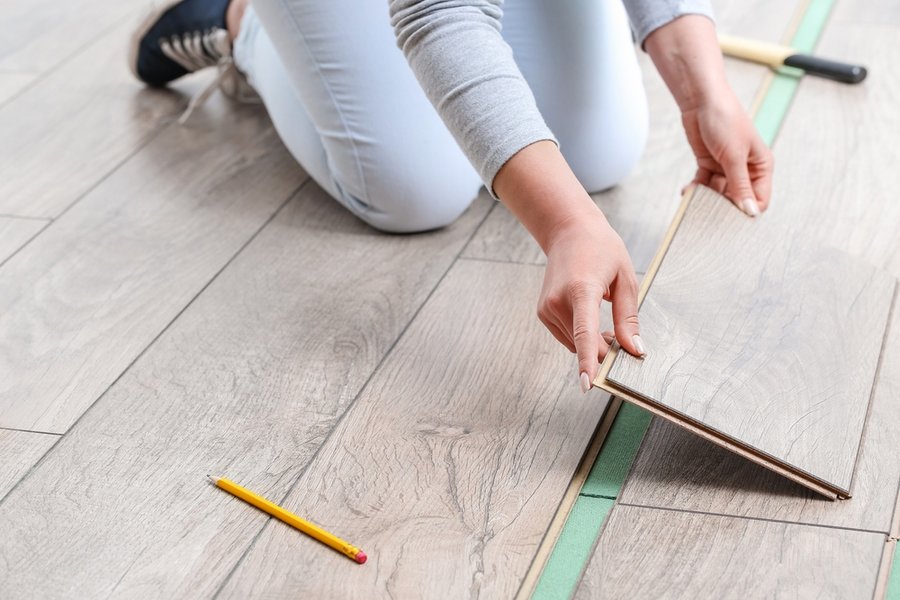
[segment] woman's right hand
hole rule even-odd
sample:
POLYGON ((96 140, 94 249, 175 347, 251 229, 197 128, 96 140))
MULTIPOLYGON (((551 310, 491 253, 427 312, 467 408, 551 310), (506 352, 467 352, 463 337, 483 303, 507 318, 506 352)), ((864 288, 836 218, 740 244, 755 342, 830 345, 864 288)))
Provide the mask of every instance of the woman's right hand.
POLYGON ((548 258, 538 310, 539 319, 559 341, 578 356, 578 378, 583 391, 588 391, 613 338, 601 336, 600 303, 605 299, 612 303, 615 338, 626 351, 639 356, 645 354, 639 333, 637 310, 637 284, 635 274, 623 242, 573 174, 555 144, 549 141, 539 141, 519 151, 500 169, 493 182, 494 191, 536 239, 548 258))
POLYGON ((596 209, 558 226, 547 248, 547 264, 538 309, 539 319, 561 343, 578 356, 579 379, 582 390, 586 393, 597 373, 598 365, 608 352, 613 334, 601 334, 601 327, 614 328, 614 337, 627 352, 640 356, 645 353, 640 336, 637 305, 638 285, 632 265, 623 241, 607 222, 600 210, 596 209), (613 324, 601 323, 600 308, 601 300, 612 302, 613 324))

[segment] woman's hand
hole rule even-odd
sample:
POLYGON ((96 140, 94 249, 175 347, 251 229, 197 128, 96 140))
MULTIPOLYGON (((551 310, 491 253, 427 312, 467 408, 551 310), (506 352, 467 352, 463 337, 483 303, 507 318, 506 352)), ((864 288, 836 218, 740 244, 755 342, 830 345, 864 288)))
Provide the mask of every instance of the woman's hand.
POLYGON ((687 15, 674 20, 651 33, 643 43, 681 109, 683 123, 688 140, 697 159, 698 168, 693 183, 705 184, 723 194, 748 215, 756 216, 767 208, 770 200, 774 161, 771 153, 759 136, 726 79, 721 52, 712 22, 704 16, 687 15))
POLYGON ((539 319, 559 341, 578 356, 579 380, 583 391, 587 392, 612 339, 612 335, 601 336, 600 303, 604 298, 612 303, 615 337, 625 350, 636 355, 644 354, 639 332, 637 313, 637 286, 635 274, 623 242, 612 229, 599 209, 575 177, 554 143, 542 140, 517 152, 500 170, 493 181, 494 191, 538 242, 548 258, 538 310, 539 319))
POLYGON ((633 267, 624 244, 599 210, 594 214, 574 219, 558 228, 547 250, 548 260, 538 307, 538 315, 541 321, 560 342, 578 356, 579 376, 582 391, 587 391, 596 375, 598 364, 607 354, 613 335, 608 333, 601 336, 601 326, 614 328, 614 336, 627 351, 637 355, 644 355, 644 349, 639 333, 637 296, 638 286, 633 267), (599 307, 602 299, 612 303, 613 324, 601 324, 599 307))
POLYGON ((696 157, 698 168, 692 183, 705 185, 726 196, 748 215, 754 218, 767 209, 771 194, 773 163, 772 153, 759 136, 749 118, 730 88, 726 87, 716 99, 683 112, 682 119, 688 141, 696 157))

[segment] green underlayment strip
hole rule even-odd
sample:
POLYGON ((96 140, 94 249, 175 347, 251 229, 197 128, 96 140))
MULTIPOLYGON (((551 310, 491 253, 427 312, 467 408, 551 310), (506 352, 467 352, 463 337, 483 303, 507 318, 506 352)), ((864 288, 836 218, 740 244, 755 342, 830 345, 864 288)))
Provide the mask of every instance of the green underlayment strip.
POLYGON ((900 553, 897 549, 900 544, 895 542, 892 566, 888 582, 886 593, 886 600, 900 600, 900 553))
MULTIPOLYGON (((606 516, 614 505, 651 418, 650 414, 626 402, 621 408, 559 536, 532 596, 533 600, 554 600, 571 598, 606 516)), ((774 141, 790 106, 800 81, 800 74, 796 69, 785 68, 778 71, 766 93, 754 118, 755 125, 764 141, 770 146, 774 141)), ((835 0, 811 0, 790 44, 800 52, 812 52, 831 12, 835 0)), ((895 556, 887 595, 889 600, 900 600, 900 561, 895 556)))

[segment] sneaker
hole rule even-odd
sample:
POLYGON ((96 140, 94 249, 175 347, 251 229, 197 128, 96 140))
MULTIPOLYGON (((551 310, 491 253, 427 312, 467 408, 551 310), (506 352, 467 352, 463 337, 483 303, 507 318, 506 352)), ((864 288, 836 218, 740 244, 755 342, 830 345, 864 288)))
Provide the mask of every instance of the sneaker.
POLYGON ((258 97, 234 65, 225 16, 230 0, 167 0, 156 4, 132 35, 128 65, 136 78, 151 86, 161 87, 185 75, 210 67, 218 67, 219 75, 192 99, 178 122, 184 123, 196 107, 203 103, 217 86, 228 96, 243 102, 260 102, 258 97))
POLYGON ((136 77, 149 85, 160 87, 189 73, 217 65, 231 57, 231 46, 224 17, 230 0, 190 0, 176 1, 168 0, 154 6, 132 36, 129 66, 136 77))

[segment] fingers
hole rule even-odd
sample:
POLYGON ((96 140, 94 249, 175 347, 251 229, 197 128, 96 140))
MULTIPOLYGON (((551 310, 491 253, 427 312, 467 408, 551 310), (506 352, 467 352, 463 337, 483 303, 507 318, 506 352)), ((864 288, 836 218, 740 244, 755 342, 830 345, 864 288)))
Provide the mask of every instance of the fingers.
POLYGON ((748 155, 745 151, 738 153, 731 153, 724 162, 723 166, 725 178, 727 183, 725 195, 750 217, 757 217, 761 212, 751 181, 748 165, 748 155))
POLYGON ((750 170, 753 189, 761 211, 767 210, 770 201, 772 188, 772 181, 774 166, 774 158, 771 151, 758 136, 752 146, 749 161, 748 160, 750 170))
POLYGON ((646 352, 640 336, 638 317, 638 287, 634 273, 620 274, 615 283, 612 292, 612 313, 616 338, 621 346, 630 353, 636 356, 644 356, 646 352))
POLYGON ((590 383, 594 379, 599 362, 598 357, 602 346, 607 346, 600 336, 600 302, 602 294, 589 286, 579 286, 572 289, 571 297, 573 312, 573 339, 575 343, 582 391, 586 393, 590 388, 590 383))

